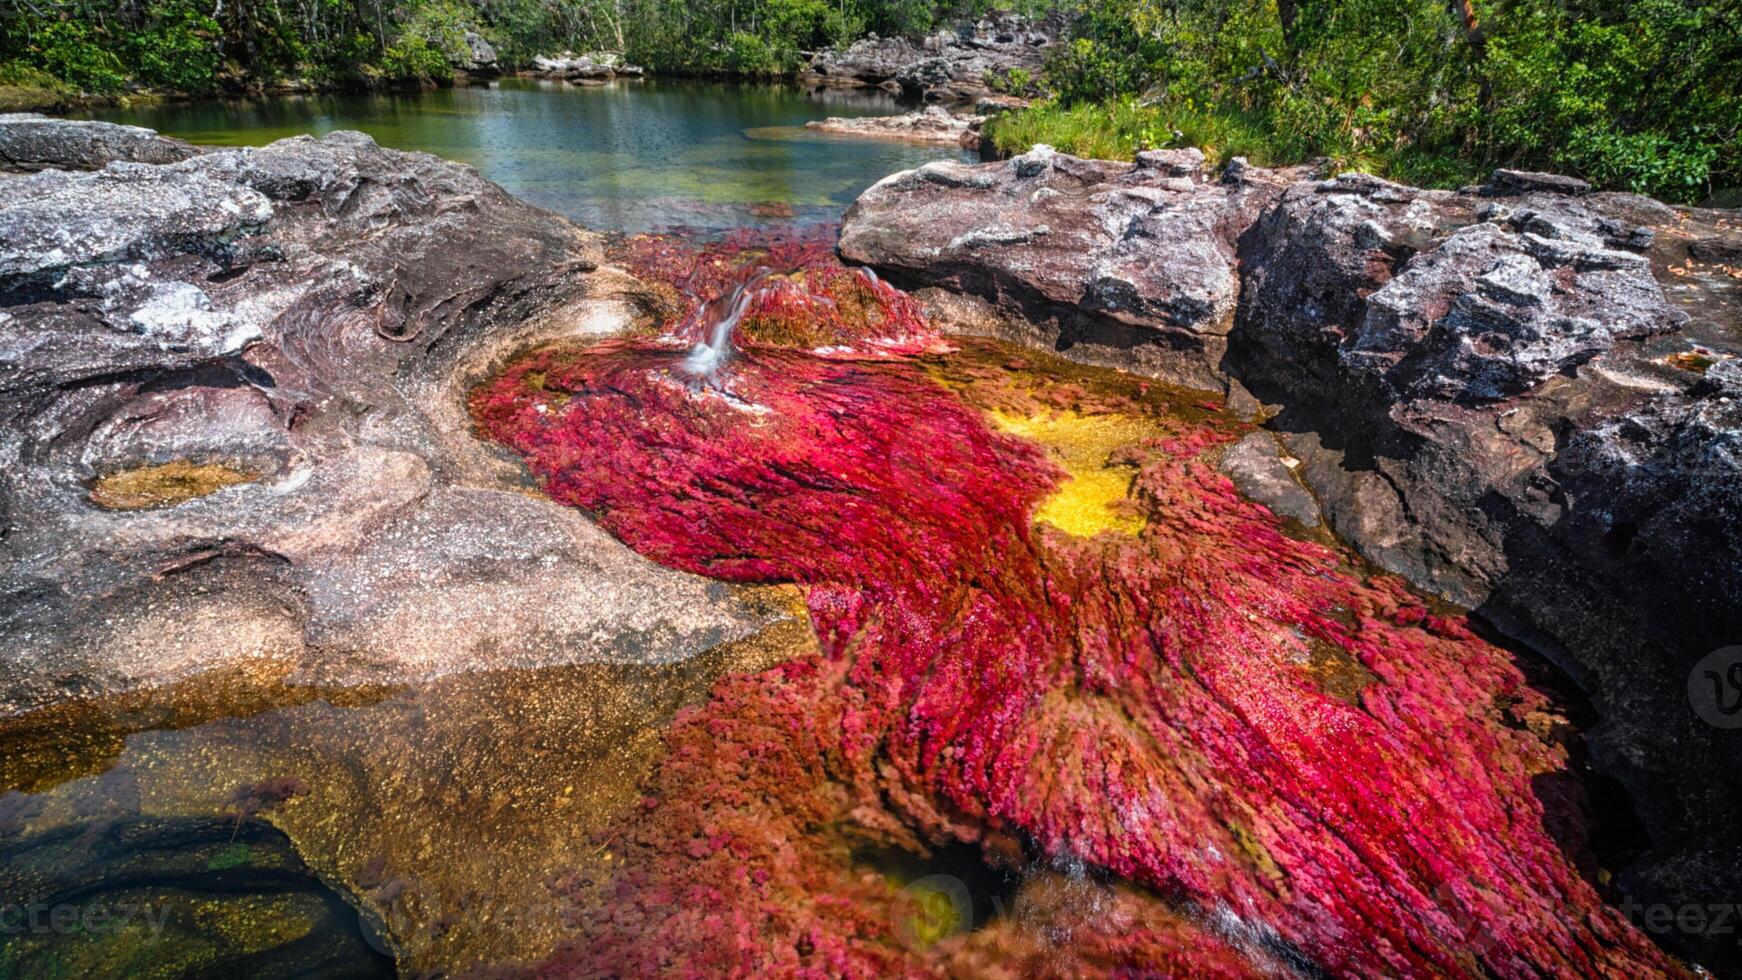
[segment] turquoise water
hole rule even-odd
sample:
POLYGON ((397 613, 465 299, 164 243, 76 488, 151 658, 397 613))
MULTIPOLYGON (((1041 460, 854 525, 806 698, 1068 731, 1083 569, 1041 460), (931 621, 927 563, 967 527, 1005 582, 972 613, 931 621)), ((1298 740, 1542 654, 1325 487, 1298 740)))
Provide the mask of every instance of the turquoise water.
POLYGON ((809 92, 790 86, 653 80, 586 87, 509 78, 490 85, 401 94, 282 96, 245 100, 174 103, 93 111, 90 117, 142 125, 205 145, 259 145, 290 135, 348 129, 363 130, 388 147, 426 151, 470 164, 517 196, 566 215, 591 229, 639 232, 675 227, 719 229, 767 220, 834 221, 859 192, 888 173, 939 158, 971 158, 957 148, 847 139, 808 133, 802 123, 828 116, 865 116, 903 111, 890 96, 880 92, 809 92))

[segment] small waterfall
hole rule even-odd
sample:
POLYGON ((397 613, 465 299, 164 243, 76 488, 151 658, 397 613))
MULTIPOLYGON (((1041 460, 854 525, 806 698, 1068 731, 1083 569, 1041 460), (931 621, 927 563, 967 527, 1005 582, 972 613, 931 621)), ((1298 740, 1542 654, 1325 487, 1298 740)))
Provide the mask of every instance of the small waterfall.
POLYGON ((680 369, 697 379, 698 383, 707 386, 717 382, 720 371, 729 360, 732 352, 734 331, 752 302, 763 292, 761 285, 772 273, 764 266, 724 297, 702 307, 697 316, 702 338, 692 349, 680 369))

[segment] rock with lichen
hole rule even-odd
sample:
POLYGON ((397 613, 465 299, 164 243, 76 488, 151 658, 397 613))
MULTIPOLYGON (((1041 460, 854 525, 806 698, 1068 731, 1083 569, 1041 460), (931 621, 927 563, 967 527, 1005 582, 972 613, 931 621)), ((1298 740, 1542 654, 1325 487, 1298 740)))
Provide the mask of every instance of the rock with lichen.
POLYGON ((192 157, 198 150, 188 142, 164 136, 142 127, 87 120, 70 120, 50 117, 35 113, 0 113, 0 171, 31 172, 44 169, 79 170, 98 170, 114 162, 161 164, 173 163, 192 157))
POLYGON ((1013 336, 1069 351, 1075 359, 1147 373, 1202 388, 1215 385, 1240 289, 1235 239, 1285 187, 1285 174, 1253 170, 1216 180, 1204 172, 1200 151, 1148 151, 1134 164, 1086 160, 1039 146, 1011 160, 979 165, 938 162, 886 178, 862 194, 843 219, 841 254, 907 282, 936 286, 982 299, 1005 313, 1013 336))
MULTIPOLYGON (((631 325, 647 296, 631 278, 604 268, 598 238, 512 198, 468 167, 382 148, 362 134, 342 133, 148 163, 114 162, 88 173, 49 170, 0 182, 0 419, 0 509, 6 524, 0 579, 0 713, 18 713, 72 699, 164 685, 223 668, 331 684, 390 683, 462 670, 594 660, 650 662, 686 657, 743 634, 759 622, 718 587, 642 560, 573 511, 524 494, 517 467, 470 435, 463 395, 503 353, 544 337, 631 325)), ((21 123, 0 119, 0 146, 17 144, 21 123)))

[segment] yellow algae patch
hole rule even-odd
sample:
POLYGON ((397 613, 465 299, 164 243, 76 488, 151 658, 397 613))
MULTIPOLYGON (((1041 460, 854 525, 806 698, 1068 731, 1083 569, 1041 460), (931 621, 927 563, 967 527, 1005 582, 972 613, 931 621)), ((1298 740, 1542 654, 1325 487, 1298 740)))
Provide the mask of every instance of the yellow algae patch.
POLYGON ((1074 536, 1086 537, 1109 531, 1133 536, 1145 526, 1145 520, 1128 504, 1136 468, 1111 461, 1114 451, 1157 433, 1153 425, 1140 418, 1116 414, 1087 415, 1071 411, 1056 411, 1032 416, 996 411, 989 413, 995 425, 1002 431, 1040 443, 1069 475, 1059 488, 1038 507, 1033 518, 1074 536))
POLYGON ((193 463, 185 461, 173 461, 168 463, 143 466, 104 475, 96 480, 90 492, 91 502, 108 510, 132 510, 169 506, 211 494, 223 488, 256 480, 260 474, 221 463, 193 463))

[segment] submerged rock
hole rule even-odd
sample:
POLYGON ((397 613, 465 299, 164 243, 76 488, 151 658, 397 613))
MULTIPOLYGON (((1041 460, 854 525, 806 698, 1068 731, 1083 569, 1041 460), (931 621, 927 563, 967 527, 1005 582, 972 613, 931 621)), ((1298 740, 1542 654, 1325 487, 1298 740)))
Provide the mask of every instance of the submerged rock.
POLYGON ((661 561, 730 580, 802 582, 822 653, 718 684, 707 704, 674 720, 667 754, 638 811, 622 815, 603 838, 625 860, 614 876, 570 884, 583 934, 544 974, 972 975, 1009 955, 1034 974, 1243 976, 1682 973, 1578 872, 1578 842, 1554 838, 1569 759, 1554 738, 1555 710, 1509 656, 1413 596, 1396 576, 1358 573, 1334 549, 1286 534, 1281 520, 1238 495, 1215 461, 1247 424, 1130 380, 1024 374, 1009 350, 972 358, 845 360, 780 347, 746 350, 730 400, 701 398, 666 380, 671 347, 625 341, 532 353, 473 395, 481 426, 525 455, 556 498, 596 513, 614 533, 661 561), (1106 911, 1101 934, 1067 909, 1041 904, 1023 926, 916 941, 895 891, 924 886, 878 875, 858 853, 878 845, 928 857, 962 844, 993 865, 1044 880, 1050 867, 1078 879, 1079 912, 1106 911), (1125 437, 1093 454, 1120 464, 1136 527, 1103 534, 1053 523, 1045 506, 1074 478, 1022 432, 1089 415, 1125 437), (1106 879, 1142 888, 1119 898, 1106 879))
POLYGON ((541 338, 627 325, 646 296, 632 278, 600 267, 599 240, 552 214, 521 204, 465 166, 383 149, 357 133, 200 154, 165 166, 118 162, 92 173, 45 172, 0 182, 0 512, 5 518, 0 584, 0 713, 18 713, 70 699, 160 685, 223 667, 334 685, 399 682, 463 670, 595 660, 654 663, 689 656, 751 630, 759 622, 718 586, 647 563, 571 510, 527 495, 517 466, 470 436, 463 395, 504 354, 541 338))
POLYGON ((1276 439, 1271 433, 1260 431, 1248 435, 1228 449, 1218 467, 1231 479, 1242 494, 1265 505, 1279 517, 1291 518, 1310 528, 1320 526, 1321 516, 1317 501, 1300 484, 1291 471, 1291 465, 1298 465, 1300 461, 1285 457, 1276 439))

